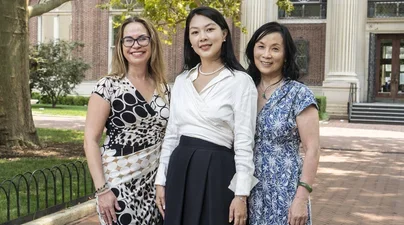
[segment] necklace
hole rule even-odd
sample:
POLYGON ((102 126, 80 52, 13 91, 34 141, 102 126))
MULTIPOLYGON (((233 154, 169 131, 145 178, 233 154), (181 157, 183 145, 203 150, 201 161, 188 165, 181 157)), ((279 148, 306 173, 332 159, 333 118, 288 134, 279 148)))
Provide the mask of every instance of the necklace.
POLYGON ((224 65, 220 67, 216 70, 212 72, 206 73, 202 72, 201 70, 201 66, 198 67, 198 70, 201 75, 208 76, 216 73, 225 67, 225 65, 224 65))
POLYGON ((260 87, 263 92, 262 97, 266 100, 268 100, 265 93, 267 92, 270 87, 275 87, 275 84, 277 87, 277 83, 278 84, 284 79, 282 78, 280 79, 276 82, 267 86, 264 90, 261 84, 260 87))

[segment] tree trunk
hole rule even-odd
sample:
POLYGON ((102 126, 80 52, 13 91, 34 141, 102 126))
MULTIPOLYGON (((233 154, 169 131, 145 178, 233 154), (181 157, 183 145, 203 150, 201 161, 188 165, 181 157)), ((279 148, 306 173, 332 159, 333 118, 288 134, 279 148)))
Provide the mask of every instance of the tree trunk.
POLYGON ((17 148, 28 146, 39 146, 39 141, 34 124, 31 111, 30 98, 28 56, 29 49, 28 32, 28 21, 27 0, 0 0, 0 145, 4 145, 8 147, 17 148))

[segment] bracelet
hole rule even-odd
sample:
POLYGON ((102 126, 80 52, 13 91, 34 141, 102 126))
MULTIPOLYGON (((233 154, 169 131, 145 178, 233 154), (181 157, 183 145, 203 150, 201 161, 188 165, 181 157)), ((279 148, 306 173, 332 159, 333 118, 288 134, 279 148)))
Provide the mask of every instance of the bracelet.
POLYGON ((94 194, 97 195, 105 191, 110 189, 110 188, 107 182, 104 184, 104 185, 99 188, 97 188, 94 194))
POLYGON ((107 189, 101 192, 96 193, 95 196, 96 197, 100 196, 105 194, 111 190, 110 188, 107 189))
POLYGON ((305 183, 306 182, 299 181, 298 186, 302 186, 303 187, 310 193, 311 193, 313 189, 312 188, 309 184, 305 183))

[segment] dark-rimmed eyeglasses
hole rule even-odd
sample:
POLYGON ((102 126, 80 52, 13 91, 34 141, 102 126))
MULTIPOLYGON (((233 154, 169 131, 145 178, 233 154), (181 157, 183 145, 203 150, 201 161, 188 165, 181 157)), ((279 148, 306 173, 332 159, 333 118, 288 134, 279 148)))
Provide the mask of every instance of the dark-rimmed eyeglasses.
POLYGON ((142 35, 135 39, 131 37, 124 37, 121 41, 122 44, 126 47, 131 47, 133 46, 135 42, 137 42, 139 46, 144 47, 148 46, 150 42, 150 37, 148 36, 142 35))

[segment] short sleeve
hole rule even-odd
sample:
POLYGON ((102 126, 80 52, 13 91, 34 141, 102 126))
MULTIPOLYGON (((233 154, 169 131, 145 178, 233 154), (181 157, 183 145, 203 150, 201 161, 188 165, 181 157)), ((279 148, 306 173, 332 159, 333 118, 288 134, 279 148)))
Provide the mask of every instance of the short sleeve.
POLYGON ((312 91, 306 86, 302 86, 297 93, 296 100, 293 107, 294 111, 294 116, 296 117, 305 109, 311 105, 314 105, 318 111, 318 106, 314 95, 312 91))
POLYGON ((93 93, 97 94, 107 101, 110 102, 111 102, 111 97, 114 92, 113 89, 113 84, 112 86, 113 80, 109 77, 104 77, 98 81, 92 92, 93 93))

